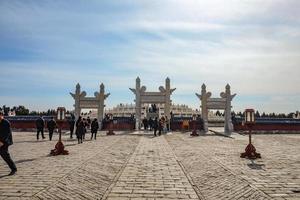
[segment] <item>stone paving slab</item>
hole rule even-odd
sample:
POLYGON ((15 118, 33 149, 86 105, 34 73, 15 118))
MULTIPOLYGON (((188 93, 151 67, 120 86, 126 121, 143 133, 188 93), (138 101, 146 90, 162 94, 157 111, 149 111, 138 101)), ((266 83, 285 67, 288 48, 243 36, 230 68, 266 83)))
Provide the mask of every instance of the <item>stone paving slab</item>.
POLYGON ((199 199, 188 179, 178 163, 171 149, 163 136, 159 137, 143 137, 140 142, 134 153, 127 164, 124 170, 116 182, 107 196, 106 200, 125 199, 199 199))
MULTIPOLYGON (((175 132, 153 138, 151 132, 143 131, 139 132, 117 132, 117 136, 107 136, 102 131, 96 141, 87 141, 78 145, 76 140, 70 140, 67 135, 63 135, 63 141, 70 155, 53 157, 48 155, 58 139, 57 133, 54 137, 56 141, 41 140, 36 142, 35 133, 25 132, 14 132, 14 145, 9 149, 17 165, 18 171, 15 176, 7 177, 9 170, 5 163, 0 158, 0 199, 129 199, 234 199, 263 199, 290 200, 300 199, 300 135, 253 135, 253 141, 258 152, 262 154, 262 159, 253 161, 239 158, 248 142, 248 137, 236 134, 230 138, 210 134, 206 136, 190 137, 188 133, 179 133, 175 132)), ((88 139, 91 134, 87 134, 88 139)))
POLYGON ((248 142, 248 136, 236 135, 232 138, 216 136, 209 136, 191 137, 187 134, 175 133, 166 137, 173 150, 184 167, 193 180, 197 187, 199 192, 207 199, 300 199, 300 194, 296 191, 300 191, 300 135, 255 135, 253 139, 257 151, 262 154, 262 158, 254 161, 240 158, 240 153, 243 152, 248 142))
MULTIPOLYGON (((140 137, 134 137, 127 135, 103 137, 99 137, 96 141, 86 141, 82 144, 77 144, 76 140, 67 139, 68 135, 63 137, 65 148, 69 151, 70 155, 52 157, 47 155, 54 146, 57 141, 34 141, 35 134, 31 133, 15 133, 14 138, 15 143, 10 150, 13 157, 17 164, 18 171, 15 176, 0 178, 0 199, 9 199, 7 198, 17 199, 101 199, 103 195, 134 150, 138 143, 140 137)), ((4 162, 0 158, 0 176, 9 172, 4 162)))

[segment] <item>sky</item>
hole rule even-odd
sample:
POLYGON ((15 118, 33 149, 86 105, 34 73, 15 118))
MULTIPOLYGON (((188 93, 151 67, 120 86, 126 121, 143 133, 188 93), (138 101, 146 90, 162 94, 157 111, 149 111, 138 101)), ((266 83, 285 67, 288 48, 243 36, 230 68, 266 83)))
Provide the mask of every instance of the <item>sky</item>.
POLYGON ((88 96, 93 96, 94 92, 99 90, 99 84, 104 83, 106 92, 112 93, 105 102, 107 109, 122 103, 134 103, 134 96, 128 87, 135 87, 135 80, 138 75, 143 85, 147 86, 147 91, 158 91, 158 87, 162 85, 168 76, 171 80, 171 87, 177 88, 171 97, 173 104, 186 104, 193 108, 200 108, 200 102, 194 93, 201 93, 201 86, 204 82, 212 93, 212 97, 220 97, 220 92, 224 91, 227 83, 231 85, 232 93, 238 93, 232 102, 233 110, 242 111, 246 108, 253 108, 262 112, 290 113, 300 109, 300 0, 153 0, 92 0, 30 1, 0 0, 0 105, 23 105, 31 109, 40 111, 63 106, 72 110, 74 101, 68 92, 74 92, 76 83, 80 83, 82 90, 86 91, 88 96))

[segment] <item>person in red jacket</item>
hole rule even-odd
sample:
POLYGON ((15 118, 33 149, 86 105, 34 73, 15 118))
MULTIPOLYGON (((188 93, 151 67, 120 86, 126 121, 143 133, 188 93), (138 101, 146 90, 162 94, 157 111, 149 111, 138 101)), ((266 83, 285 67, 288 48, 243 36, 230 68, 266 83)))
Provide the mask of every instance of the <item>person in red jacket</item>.
POLYGON ((14 175, 17 171, 16 165, 15 164, 11 158, 10 153, 9 155, 8 147, 13 144, 12 135, 12 133, 9 121, 5 119, 4 118, 4 114, 1 110, 0 113, 0 154, 3 159, 8 165, 10 167, 11 171, 9 175, 14 175))

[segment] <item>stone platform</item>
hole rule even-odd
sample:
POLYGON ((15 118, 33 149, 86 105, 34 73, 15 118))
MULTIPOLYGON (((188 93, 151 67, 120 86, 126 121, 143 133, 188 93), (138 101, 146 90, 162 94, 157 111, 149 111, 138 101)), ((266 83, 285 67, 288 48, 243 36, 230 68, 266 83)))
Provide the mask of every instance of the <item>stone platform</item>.
MULTIPOLYGON (((300 135, 254 135, 254 143, 258 152, 262 154, 262 159, 252 161, 238 157, 247 144, 248 137, 236 134, 231 138, 210 134, 206 136, 190 137, 188 133, 173 132, 159 137, 153 137, 151 132, 140 132, 119 132, 114 136, 106 136, 104 132, 99 132, 97 140, 89 141, 90 134, 86 135, 87 140, 82 144, 77 144, 76 140, 69 139, 67 134, 63 136, 63 142, 70 155, 51 157, 49 153, 56 143, 56 141, 41 140, 36 142, 35 133, 29 132, 14 132, 14 145, 10 147, 10 152, 19 170, 15 176, 6 176, 10 171, 1 158, 0 161, 0 199, 126 199, 236 199, 276 199, 281 200, 300 199, 300 135)), ((56 134, 54 140, 59 139, 56 134)))

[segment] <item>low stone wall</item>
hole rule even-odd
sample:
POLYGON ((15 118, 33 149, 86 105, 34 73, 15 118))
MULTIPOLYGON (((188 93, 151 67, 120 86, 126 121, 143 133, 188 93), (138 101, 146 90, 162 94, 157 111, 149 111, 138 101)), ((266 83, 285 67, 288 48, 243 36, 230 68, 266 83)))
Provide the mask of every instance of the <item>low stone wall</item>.
MULTIPOLYGON (((36 128, 36 126, 35 121, 29 120, 15 120, 17 121, 13 120, 10 120, 11 128, 14 130, 27 131, 31 130, 35 130, 36 128)), ((64 130, 69 130, 69 123, 66 121, 62 123, 62 127, 60 127, 64 130)), ((47 129, 47 121, 44 123, 46 123, 45 125, 45 129, 47 129)))
MULTIPOLYGON (((300 120, 290 119, 272 119, 259 118, 256 122, 252 127, 253 132, 258 133, 286 133, 290 132, 292 133, 296 132, 300 132, 300 120)), ((248 131, 248 128, 242 124, 242 119, 238 119, 240 120, 233 121, 234 129, 235 131, 239 132, 248 131)))
POLYGON ((198 121, 194 124, 194 121, 188 121, 188 123, 187 123, 183 121, 175 121, 171 122, 171 130, 176 131, 176 130, 178 131, 185 130, 189 130, 189 131, 194 129, 195 128, 197 130, 203 130, 203 125, 202 123, 198 121))
MULTIPOLYGON (((252 128, 253 132, 262 133, 274 132, 274 133, 278 132, 282 133, 287 132, 300 132, 300 125, 298 124, 254 124, 252 128)), ((248 131, 248 129, 247 127, 240 124, 234 124, 234 130, 238 132, 248 131)))
POLYGON ((116 130, 133 130, 135 129, 135 125, 134 123, 124 122, 111 123, 109 122, 103 122, 102 130, 107 130, 111 129, 116 130))
MULTIPOLYGON (((36 120, 37 120, 39 116, 15 116, 11 117, 5 117, 10 123, 13 130, 22 131, 35 131, 36 129, 36 120)), ((135 129, 135 125, 134 121, 130 120, 131 119, 125 118, 120 117, 113 120, 112 127, 113 130, 133 130, 135 129)), ((62 129, 65 130, 69 130, 70 126, 68 120, 65 120, 65 121, 61 123, 62 129)), ((107 130, 110 128, 109 123, 110 125, 110 121, 106 121, 104 120, 102 125, 102 130, 107 130)), ((45 121, 45 130, 47 130, 47 123, 51 118, 51 116, 43 116, 43 117, 45 121)))

